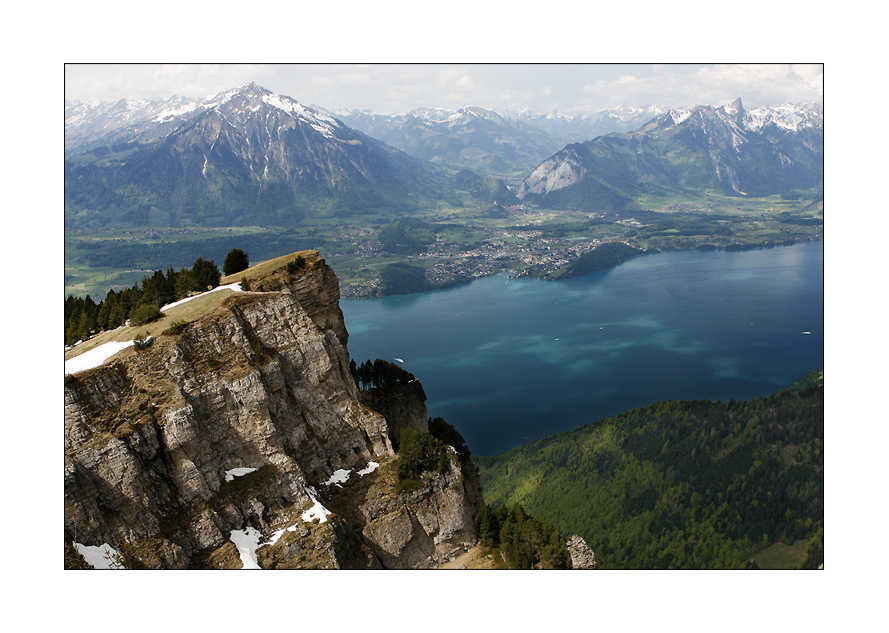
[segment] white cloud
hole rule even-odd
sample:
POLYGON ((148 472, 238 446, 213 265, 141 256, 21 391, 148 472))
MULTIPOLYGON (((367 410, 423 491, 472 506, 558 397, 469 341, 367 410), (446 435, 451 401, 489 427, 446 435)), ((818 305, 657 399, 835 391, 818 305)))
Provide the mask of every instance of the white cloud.
POLYGON ((70 65, 66 67, 66 99, 139 97, 164 100, 175 94, 200 98, 253 81, 307 104, 333 109, 354 108, 401 114, 419 107, 441 107, 455 109, 465 106, 525 108, 540 112, 555 110, 576 114, 619 105, 663 105, 673 107, 698 104, 720 105, 741 97, 748 106, 822 100, 823 68, 819 65, 763 64, 754 65, 532 64, 283 64, 258 65, 238 64, 162 64, 154 65, 70 65))
POLYGON ((823 96, 822 83, 823 76, 820 65, 759 64, 731 65, 716 64, 691 66, 673 65, 661 65, 651 68, 647 76, 622 75, 612 80, 599 80, 582 88, 585 107, 593 110, 621 105, 664 105, 670 107, 690 105, 720 105, 741 97, 746 106, 776 105, 788 102, 821 101, 823 96))

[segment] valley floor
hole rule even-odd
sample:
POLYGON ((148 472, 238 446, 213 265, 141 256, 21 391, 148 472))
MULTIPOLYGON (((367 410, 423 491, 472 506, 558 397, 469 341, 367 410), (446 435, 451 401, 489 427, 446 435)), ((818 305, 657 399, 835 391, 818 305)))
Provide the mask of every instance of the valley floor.
POLYGON ((645 251, 699 248, 731 249, 823 239, 823 204, 805 204, 778 198, 738 199, 705 195, 706 202, 647 204, 648 210, 619 215, 566 210, 547 210, 518 205, 505 209, 501 217, 486 217, 484 209, 474 208, 417 211, 413 217, 434 232, 437 240, 414 254, 394 255, 385 251, 377 235, 392 219, 356 216, 345 219, 332 219, 290 229, 266 227, 106 229, 65 233, 65 294, 102 298, 110 287, 116 291, 135 284, 155 270, 189 265, 199 256, 220 262, 232 247, 248 251, 251 261, 260 261, 305 248, 317 248, 339 276, 342 298, 381 296, 380 271, 390 263, 407 263, 424 268, 427 282, 437 287, 510 271, 521 275, 525 270, 537 277, 554 272, 604 242, 622 242, 645 251))

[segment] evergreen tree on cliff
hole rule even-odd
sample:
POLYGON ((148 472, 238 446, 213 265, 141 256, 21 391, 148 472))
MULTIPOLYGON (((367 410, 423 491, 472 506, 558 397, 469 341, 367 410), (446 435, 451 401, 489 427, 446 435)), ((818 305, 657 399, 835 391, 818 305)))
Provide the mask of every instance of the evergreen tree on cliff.
POLYGON ((209 289, 214 288, 219 285, 221 275, 218 268, 212 259, 208 261, 198 256, 190 272, 192 277, 201 289, 209 289))
POLYGON ((223 275, 227 276, 245 270, 249 267, 249 259, 248 254, 241 249, 235 248, 228 253, 224 261, 223 270, 223 275))

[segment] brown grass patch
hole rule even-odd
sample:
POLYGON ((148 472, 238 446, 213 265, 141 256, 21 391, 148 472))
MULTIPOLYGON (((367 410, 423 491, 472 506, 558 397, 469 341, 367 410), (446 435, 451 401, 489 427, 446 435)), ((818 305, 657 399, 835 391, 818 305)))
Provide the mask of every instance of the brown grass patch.
POLYGON ((299 251, 263 262, 254 265, 243 271, 226 276, 221 279, 220 285, 226 285, 231 283, 240 282, 244 277, 250 283, 269 275, 284 267, 298 256, 302 255, 306 261, 308 268, 320 258, 320 253, 315 250, 307 250, 305 251, 299 251))
POLYGON ((501 569, 494 560, 494 551, 490 548, 479 543, 471 549, 454 560, 440 565, 437 569, 501 569))

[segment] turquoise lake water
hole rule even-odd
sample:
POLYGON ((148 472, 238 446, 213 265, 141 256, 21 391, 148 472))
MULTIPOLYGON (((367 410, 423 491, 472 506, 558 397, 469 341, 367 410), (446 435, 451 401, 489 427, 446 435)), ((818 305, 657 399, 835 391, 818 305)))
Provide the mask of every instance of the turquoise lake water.
POLYGON ((369 300, 342 300, 352 357, 359 363, 376 357, 399 363, 423 382, 429 415, 442 417, 460 430, 473 454, 494 455, 537 439, 659 401, 702 398, 725 401, 765 395, 787 387, 807 373, 824 367, 823 241, 770 249, 738 252, 679 251, 639 257, 610 270, 567 281, 516 280, 500 275, 446 290, 369 300))

